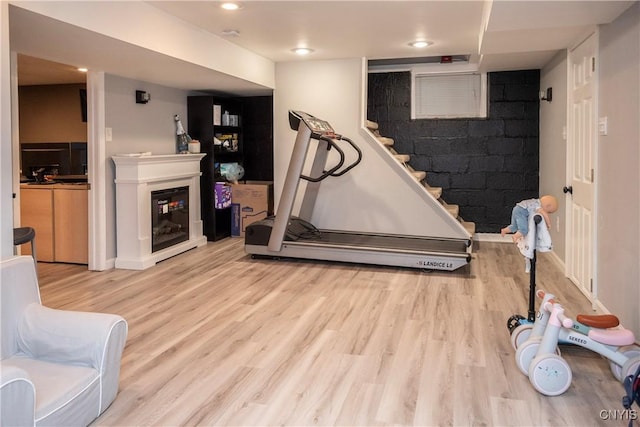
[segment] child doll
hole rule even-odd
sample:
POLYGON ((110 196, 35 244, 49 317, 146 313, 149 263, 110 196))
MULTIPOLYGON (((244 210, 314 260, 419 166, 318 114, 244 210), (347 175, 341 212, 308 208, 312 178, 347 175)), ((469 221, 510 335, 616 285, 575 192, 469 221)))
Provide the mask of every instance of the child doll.
POLYGON ((511 224, 501 229, 501 235, 509 234, 513 234, 512 238, 514 243, 528 234, 528 223, 530 214, 540 213, 544 219, 548 229, 551 225, 549 214, 556 212, 558 205, 557 199, 553 196, 549 195, 545 195, 537 199, 530 199, 524 200, 516 204, 512 211, 511 224))

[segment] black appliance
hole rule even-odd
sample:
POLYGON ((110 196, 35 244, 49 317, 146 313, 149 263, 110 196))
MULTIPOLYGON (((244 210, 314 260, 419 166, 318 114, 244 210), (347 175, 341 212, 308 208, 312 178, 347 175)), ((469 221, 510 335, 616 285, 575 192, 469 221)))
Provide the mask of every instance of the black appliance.
POLYGON ((56 180, 65 180, 65 177, 79 177, 86 182, 87 166, 87 146, 86 142, 69 142, 65 143, 24 143, 20 144, 21 150, 21 168, 23 177, 22 181, 42 181, 44 175, 54 175, 56 180))

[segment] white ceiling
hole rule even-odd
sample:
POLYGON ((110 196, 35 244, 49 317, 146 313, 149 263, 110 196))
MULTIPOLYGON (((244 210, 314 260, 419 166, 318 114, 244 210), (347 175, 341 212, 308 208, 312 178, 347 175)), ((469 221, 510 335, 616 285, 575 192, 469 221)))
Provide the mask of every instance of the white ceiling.
MULTIPOLYGON (((630 6, 634 1, 597 1, 593 0, 547 1, 534 0, 504 1, 280 1, 242 1, 242 8, 234 12, 222 10, 218 1, 151 1, 147 3, 175 17, 276 62, 364 57, 371 59, 407 58, 450 55, 470 55, 470 61, 478 63, 485 71, 496 71, 541 68, 560 50, 573 47, 595 25, 609 23, 630 6), (304 58, 294 56, 290 49, 304 45, 316 51, 304 58), (432 41, 432 45, 419 51, 407 44, 417 39, 432 41), (237 30, 238 36, 225 36, 224 31, 237 30)), ((210 70, 137 48, 98 34, 92 33, 13 7, 10 16, 12 49, 24 54, 70 64, 84 63, 111 73, 184 89, 225 91, 240 94, 252 94, 260 90, 256 85, 210 70), (180 76, 186 72, 190 73, 189 88, 180 76)), ((20 84, 56 83, 52 76, 38 77, 23 59, 19 79, 20 84)), ((45 71, 48 67, 40 62, 38 68, 45 71)))

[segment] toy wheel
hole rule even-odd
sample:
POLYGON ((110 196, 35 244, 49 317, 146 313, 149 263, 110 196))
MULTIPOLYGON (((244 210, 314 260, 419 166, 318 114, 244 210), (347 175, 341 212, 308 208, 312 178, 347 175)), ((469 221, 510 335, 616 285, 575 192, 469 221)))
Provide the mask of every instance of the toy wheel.
MULTIPOLYGON (((640 357, 640 347, 633 345, 628 346, 624 346, 619 348, 617 352, 621 353, 629 359, 640 357)), ((623 367, 611 361, 609 362, 610 368, 614 376, 618 381, 623 382, 626 375, 623 375, 623 367)))
POLYGON ((572 372, 570 367, 564 359, 556 354, 544 354, 534 358, 529 367, 529 379, 533 387, 542 394, 549 396, 556 396, 565 392, 570 386, 572 379, 572 372))
POLYGON ((512 315, 507 321, 507 327, 509 331, 510 335, 512 333, 515 328, 521 324, 523 320, 526 320, 526 318, 520 315, 515 314, 517 315, 512 315))
POLYGON ((527 340, 520 345, 517 349, 515 356, 516 363, 521 372, 525 375, 528 375, 529 369, 531 362, 536 356, 537 351, 539 347, 540 340, 527 340))
MULTIPOLYGON (((515 356, 516 363, 522 373, 527 377, 529 372, 528 370, 532 360, 535 358, 541 341, 541 337, 534 339, 529 339, 522 343, 520 347, 519 346, 517 350, 515 356)), ((561 352, 559 347, 555 347, 555 355, 561 356, 561 352)))
POLYGON ((627 361, 622 368, 622 377, 621 382, 625 383, 624 382, 625 378, 631 375, 635 375, 635 374, 637 370, 640 365, 640 356, 636 356, 627 360, 627 361))
POLYGON ((530 323, 524 323, 516 327, 515 327, 511 333, 511 343, 513 347, 516 351, 522 343, 524 343, 529 337, 534 324, 530 323))

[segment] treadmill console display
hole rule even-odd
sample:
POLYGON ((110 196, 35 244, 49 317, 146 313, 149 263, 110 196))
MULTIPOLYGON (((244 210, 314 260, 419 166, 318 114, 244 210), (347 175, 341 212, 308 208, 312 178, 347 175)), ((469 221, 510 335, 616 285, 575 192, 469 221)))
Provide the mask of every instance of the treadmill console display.
POLYGON ((290 111, 289 114, 290 125, 292 129, 297 131, 299 126, 300 120, 304 122, 306 126, 310 129, 314 137, 326 135, 330 136, 335 135, 335 131, 328 122, 315 117, 301 111, 290 111))
POLYGON ((319 119, 314 117, 310 117, 303 119, 312 132, 318 134, 333 134, 335 133, 333 129, 328 122, 319 119))

